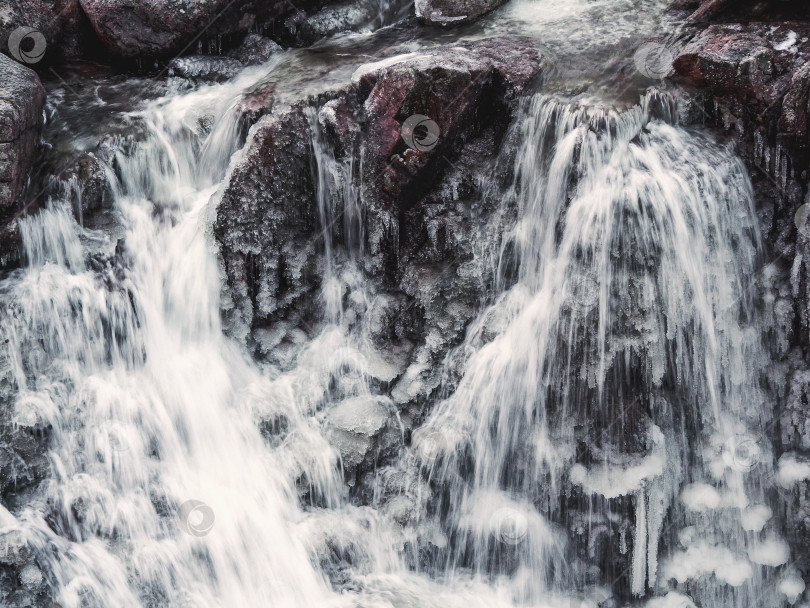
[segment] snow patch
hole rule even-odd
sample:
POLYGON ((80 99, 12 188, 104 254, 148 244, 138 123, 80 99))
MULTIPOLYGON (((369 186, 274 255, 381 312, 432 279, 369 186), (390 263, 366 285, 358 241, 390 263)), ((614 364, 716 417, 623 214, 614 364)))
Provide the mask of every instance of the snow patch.
POLYGON ((720 546, 714 546, 702 541, 689 547, 684 551, 677 552, 668 560, 662 569, 665 580, 674 579, 682 584, 692 579, 714 575, 718 580, 735 587, 742 585, 753 576, 753 569, 749 561, 736 555, 726 547, 720 546))
POLYGON ((796 44, 798 37, 797 33, 793 31, 789 31, 786 38, 780 43, 773 46, 774 50, 779 51, 788 51, 792 49, 796 44))
POLYGON ((778 590, 788 598, 788 602, 792 604, 796 603, 801 596, 805 589, 805 583, 802 578, 797 575, 789 575, 781 580, 778 585, 778 590))
POLYGON ((767 505, 753 505, 743 510, 741 514, 741 522, 742 526, 746 531, 755 532, 761 531, 767 522, 772 516, 772 511, 767 505))
POLYGON ((784 488, 789 488, 799 482, 810 478, 810 463, 798 460, 797 455, 788 453, 784 455, 779 459, 778 466, 777 480, 784 488))
POLYGON ((638 492, 650 480, 662 475, 666 461, 666 457, 663 434, 657 426, 653 426, 650 432, 653 448, 650 453, 642 458, 636 463, 626 467, 614 466, 597 466, 589 469, 579 464, 574 465, 570 471, 570 478, 572 482, 592 494, 598 494, 608 498, 614 498, 638 492))
POLYGON ((790 549, 787 543, 781 539, 769 538, 764 541, 755 543, 748 551, 750 559, 755 563, 762 565, 774 567, 784 564, 790 559, 790 549))

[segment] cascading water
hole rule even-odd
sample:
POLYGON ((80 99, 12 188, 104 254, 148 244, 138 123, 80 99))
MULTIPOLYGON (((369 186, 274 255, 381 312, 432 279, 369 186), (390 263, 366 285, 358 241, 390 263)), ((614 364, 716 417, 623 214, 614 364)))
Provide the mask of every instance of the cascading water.
POLYGON ((516 131, 520 144, 512 192, 520 206, 520 221, 505 239, 501 267, 516 255, 520 270, 516 283, 500 293, 468 334, 463 379, 436 408, 414 442, 436 494, 435 512, 445 514, 438 523, 454 539, 440 557, 447 572, 471 567, 479 573, 512 575, 516 600, 534 606, 551 591, 594 584, 594 574, 564 539, 564 530, 587 526, 591 540, 583 553, 609 567, 595 581, 635 596, 700 577, 700 606, 761 606, 763 601, 762 579, 771 576, 750 563, 778 566, 787 561, 787 546, 774 529, 758 536, 766 522, 750 525, 750 513, 768 513, 763 470, 749 476, 752 460, 742 452, 768 421, 760 386, 764 354, 750 323, 753 314, 750 285, 759 246, 751 193, 743 166, 731 153, 653 115, 673 116, 677 110, 653 93, 627 112, 563 104, 538 96, 527 105, 516 131), (501 548, 493 552, 492 541, 500 538, 501 548))
MULTIPOLYGON (((783 606, 778 583, 795 580, 772 510, 768 466, 752 469, 749 449, 768 450, 762 432, 770 423, 761 386, 763 355, 750 288, 760 247, 750 183, 733 151, 677 125, 677 107, 655 92, 625 111, 539 95, 523 101, 501 162, 514 158, 512 187, 487 195, 518 210, 516 223, 480 261, 495 269, 495 289, 449 360, 440 398, 396 462, 378 471, 379 485, 393 478, 415 511, 414 525, 400 526, 391 510, 351 502, 353 437, 335 425, 373 426, 395 407, 381 387, 396 374, 367 338, 369 321, 343 306, 343 293, 365 306, 379 296, 363 274, 363 205, 355 165, 336 160, 323 143, 316 111, 310 118, 324 264, 321 294, 323 325, 285 369, 256 365, 221 331, 220 315, 223 274, 210 230, 220 191, 244 141, 234 100, 269 68, 246 71, 233 82, 151 102, 136 114, 145 135, 117 158, 118 176, 110 177, 122 234, 114 236, 76 224, 69 195, 21 224, 27 266, 2 283, 10 307, 4 323, 19 391, 14 411, 52 427, 51 476, 19 513, 0 512, 0 526, 25 536, 55 597, 64 606, 364 606, 525 606, 559 608, 627 604, 644 599, 654 608, 691 606, 684 589, 703 607, 783 606), (100 272, 89 261, 100 250, 115 262, 100 272), (271 442, 259 430, 266 420, 275 420, 271 442), (199 125, 214 116, 210 131, 199 125)), ((403 440, 402 428, 386 429, 392 445, 403 440)))

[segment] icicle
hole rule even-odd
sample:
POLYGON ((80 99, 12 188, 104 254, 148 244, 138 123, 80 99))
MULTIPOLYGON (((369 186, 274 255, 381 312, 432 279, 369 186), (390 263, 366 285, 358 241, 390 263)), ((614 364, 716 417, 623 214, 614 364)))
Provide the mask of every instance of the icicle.
POLYGON ((639 597, 644 595, 646 588, 646 576, 647 572, 646 563, 648 548, 647 509, 646 502, 645 490, 641 489, 635 494, 636 506, 635 512, 636 522, 636 526, 633 550, 632 570, 631 579, 631 588, 633 595, 639 597))

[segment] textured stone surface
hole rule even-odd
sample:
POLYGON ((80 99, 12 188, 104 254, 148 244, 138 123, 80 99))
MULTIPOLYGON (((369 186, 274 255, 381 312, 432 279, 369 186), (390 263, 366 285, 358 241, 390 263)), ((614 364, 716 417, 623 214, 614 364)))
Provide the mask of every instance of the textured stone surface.
POLYGON ((423 21, 430 24, 445 26, 452 26, 473 21, 504 4, 507 0, 416 0, 415 5, 416 15, 423 21))
MULTIPOLYGON (((496 239, 504 227, 498 223, 497 204, 483 196, 480 174, 495 167, 518 98, 544 70, 544 58, 527 41, 498 39, 446 46, 359 67, 344 89, 290 106, 272 106, 272 92, 262 96, 257 86, 253 107, 243 101, 249 120, 261 116, 252 128, 244 151, 236 158, 218 204, 214 231, 221 247, 229 288, 223 306, 232 333, 248 341, 257 356, 283 368, 290 365, 299 349, 324 321, 322 295, 326 269, 325 243, 329 239, 334 264, 343 265, 355 255, 357 272, 362 272, 371 292, 361 297, 351 290, 352 276, 339 276, 335 305, 358 326, 392 371, 372 372, 372 384, 390 396, 405 432, 422 420, 424 404, 439 384, 440 363, 460 340, 479 306, 490 271, 474 254, 485 239, 496 239), (424 140, 425 133, 403 134, 403 126, 411 115, 422 115, 434 123, 439 135, 435 142, 424 140), (317 195, 328 188, 334 208, 323 218, 317 195), (350 220, 355 200, 347 191, 362 199, 362 215, 350 220), (335 184, 323 184, 323 178, 339 176, 335 184), (363 157, 359 167, 351 160, 363 157)), ((385 431, 348 429, 337 412, 327 415, 327 425, 349 472, 360 475, 397 443, 389 421, 385 431)))
POLYGON ((0 55, 0 213, 7 213, 14 205, 25 183, 28 172, 32 165, 42 126, 42 112, 45 101, 45 92, 36 73, 3 55, 0 55))
POLYGON ((261 2, 254 0, 239 0, 232 2, 225 0, 209 0, 202 2, 191 0, 81 0, 81 4, 99 38, 111 50, 122 57, 157 56, 179 51, 196 37, 204 35, 208 37, 229 33, 248 32, 258 23, 281 16, 293 10, 288 2, 261 2))

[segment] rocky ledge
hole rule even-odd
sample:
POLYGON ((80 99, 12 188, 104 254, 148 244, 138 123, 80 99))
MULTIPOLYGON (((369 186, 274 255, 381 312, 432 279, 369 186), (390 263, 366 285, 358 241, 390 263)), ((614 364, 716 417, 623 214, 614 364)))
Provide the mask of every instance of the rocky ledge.
MULTIPOLYGON (((483 295, 490 273, 474 254, 482 239, 498 237, 497 202, 489 203, 483 193, 487 185, 481 178, 485 168, 494 166, 520 95, 542 77, 545 61, 529 40, 488 39, 399 56, 360 67, 346 86, 316 99, 309 98, 281 107, 272 107, 272 95, 257 95, 245 103, 253 124, 245 147, 232 166, 217 208, 214 230, 220 244, 230 289, 225 312, 232 332, 251 345, 257 357, 284 368, 301 343, 301 331, 313 338, 329 319, 322 316, 321 285, 331 285, 330 301, 347 325, 357 327, 386 362, 372 383, 391 400, 388 410, 376 404, 375 415, 394 410, 399 422, 388 426, 407 433, 421 419, 423 403, 439 383, 440 362, 461 338, 483 295), (359 294, 350 273, 361 271, 372 284, 372 293, 359 294)), ((348 431, 331 420, 332 434, 353 469, 370 458, 356 446, 380 446, 380 442, 347 439, 348 431)), ((383 422, 372 429, 379 434, 383 422)))

